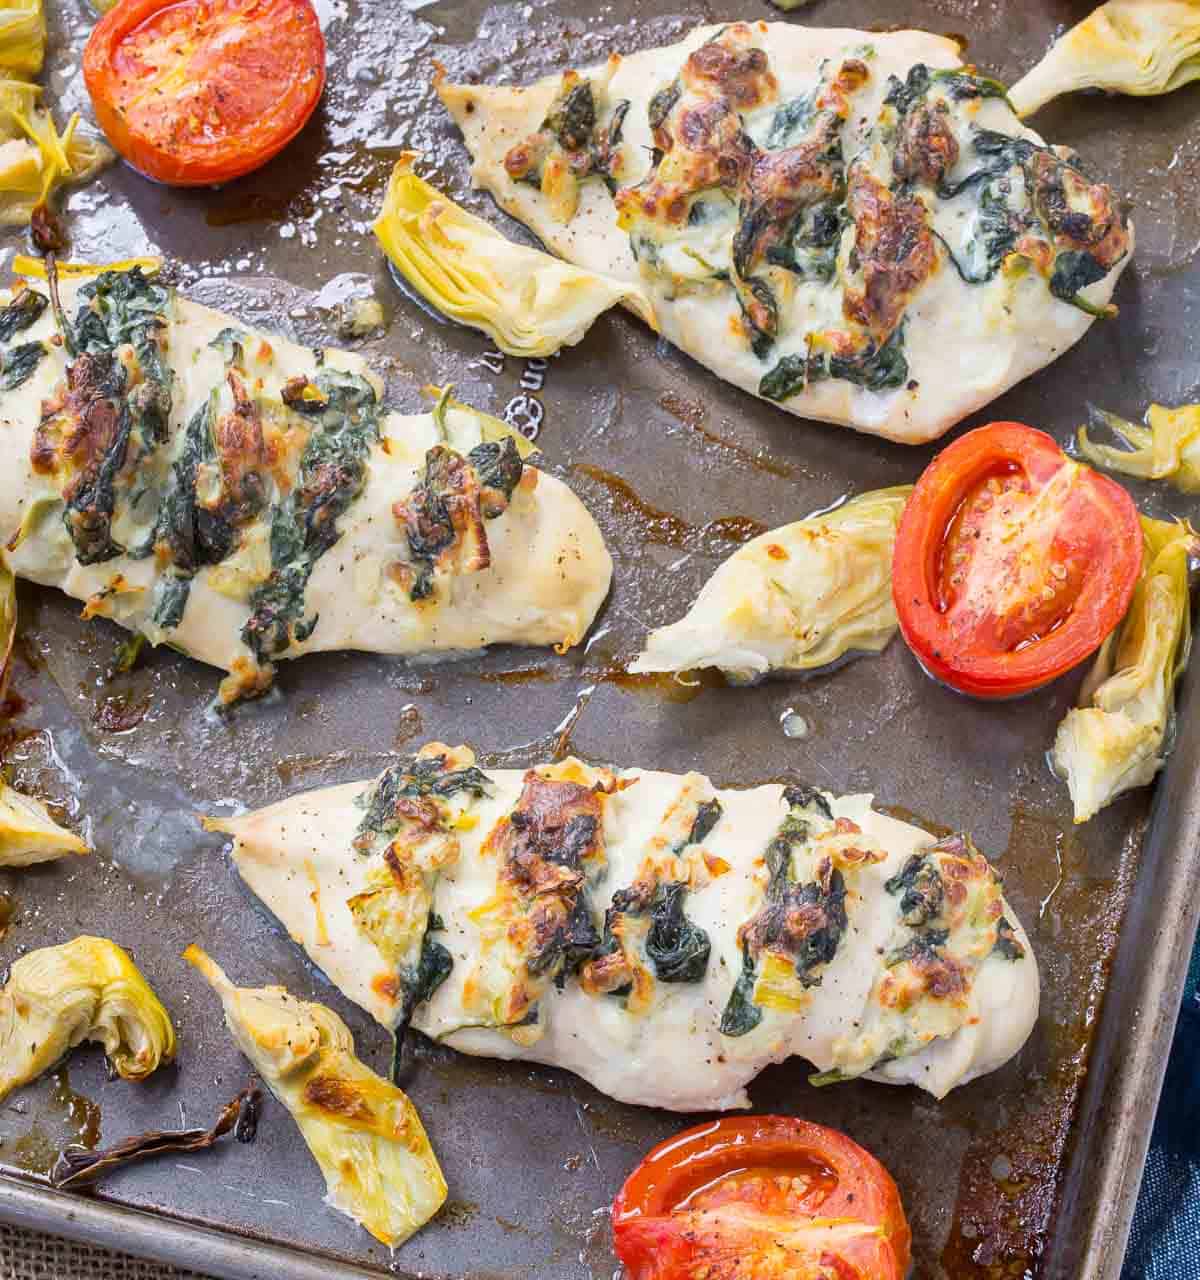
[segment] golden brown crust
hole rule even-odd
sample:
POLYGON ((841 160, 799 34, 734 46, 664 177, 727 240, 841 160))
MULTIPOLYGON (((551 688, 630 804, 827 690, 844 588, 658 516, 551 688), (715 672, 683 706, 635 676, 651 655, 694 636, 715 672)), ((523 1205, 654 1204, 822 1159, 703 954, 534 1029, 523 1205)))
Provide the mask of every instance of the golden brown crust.
POLYGON ((749 24, 739 22, 728 27, 716 38, 703 44, 688 57, 681 72, 681 78, 685 86, 693 92, 708 95, 715 94, 728 99, 738 111, 748 111, 773 100, 779 91, 777 81, 770 69, 766 51, 749 43, 754 38, 749 24))
POLYGON ((895 329, 913 292, 931 275, 938 262, 934 239, 927 223, 925 205, 917 198, 894 194, 860 164, 851 168, 846 205, 855 225, 855 244, 850 263, 858 282, 847 281, 843 306, 846 317, 866 330, 876 344, 882 344, 895 329))

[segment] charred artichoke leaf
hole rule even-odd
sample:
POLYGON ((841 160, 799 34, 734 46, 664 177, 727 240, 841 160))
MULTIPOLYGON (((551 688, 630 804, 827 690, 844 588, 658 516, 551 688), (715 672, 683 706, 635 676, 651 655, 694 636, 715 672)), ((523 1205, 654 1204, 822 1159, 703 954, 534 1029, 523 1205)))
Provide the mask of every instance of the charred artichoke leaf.
POLYGON ((1060 38, 1040 62, 1013 86, 1008 96, 1020 116, 1027 117, 1061 94, 1092 88, 1138 96, 1168 93, 1200 77, 1200 9, 1193 0, 1109 0, 1060 38))
POLYGON ((912 486, 899 486, 860 495, 834 510, 765 533, 743 546, 717 569, 683 619, 651 632, 632 672, 674 672, 717 666, 732 680, 748 681, 774 670, 808 670, 824 667, 851 652, 880 652, 898 627, 891 591, 891 568, 896 529, 912 486))
POLYGON ((1124 791, 1149 784, 1164 762, 1177 680, 1186 665, 1191 643, 1189 561, 1200 552, 1200 539, 1188 523, 1160 521, 1143 517, 1144 551, 1142 574, 1125 618, 1104 643, 1081 690, 1079 705, 1067 713, 1057 732, 1052 751, 1054 770, 1068 782, 1076 824, 1087 821, 1124 791))
POLYGON ((232 1130, 239 1142, 253 1142, 257 1129, 258 1111, 263 1094, 253 1083, 223 1107, 214 1125, 208 1129, 194 1129, 171 1131, 151 1131, 133 1136, 107 1148, 91 1149, 79 1144, 71 1144, 61 1152, 49 1175, 51 1185, 57 1188, 74 1188, 93 1184, 110 1173, 139 1161, 167 1153, 196 1153, 210 1148, 232 1130))
POLYGON ((320 1004, 299 1000, 280 987, 236 988, 216 963, 194 944, 183 956, 202 973, 222 1000, 227 1025, 236 1043, 271 1090, 292 1115, 327 1182, 329 1204, 360 1223, 378 1240, 394 1249, 430 1220, 446 1199, 447 1187, 416 1110, 407 1096, 356 1058, 351 1032, 337 1015, 320 1004))
POLYGON ((621 302, 628 302, 653 326, 653 310, 635 286, 577 268, 530 247, 512 243, 490 225, 457 205, 413 172, 418 153, 405 153, 395 166, 374 231, 385 254, 410 287, 439 312, 488 335, 501 351, 519 358, 549 357, 564 346, 577 344, 600 314, 621 302))
POLYGON ((1086 425, 1079 427, 1076 438, 1076 452, 1092 465, 1145 480, 1163 480, 1184 493, 1200 492, 1200 403, 1171 408, 1152 404, 1147 412, 1145 425, 1135 424, 1103 411, 1091 409, 1092 423, 1108 429, 1121 443, 1122 448, 1103 444, 1090 438, 1086 425))
POLYGON ((0 1099, 54 1066, 65 1054, 86 1040, 101 1043, 112 1069, 125 1080, 140 1081, 174 1057, 177 1039, 168 1013, 126 952, 108 939, 84 935, 64 944, 33 951, 13 962, 7 983, 0 992, 0 1099))

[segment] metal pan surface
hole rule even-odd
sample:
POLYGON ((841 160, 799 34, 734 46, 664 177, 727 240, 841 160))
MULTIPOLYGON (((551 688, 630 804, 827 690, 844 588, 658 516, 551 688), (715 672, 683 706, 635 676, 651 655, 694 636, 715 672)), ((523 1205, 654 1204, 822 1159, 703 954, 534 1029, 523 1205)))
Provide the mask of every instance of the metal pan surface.
MULTIPOLYGON (((113 1141, 146 1128, 208 1123, 247 1075, 210 995, 178 956, 198 940, 242 983, 278 982, 330 1004, 352 1025, 364 1058, 384 1070, 387 1038, 326 984, 236 881, 219 843, 199 832, 193 813, 265 804, 297 789, 371 774, 394 748, 430 737, 471 743, 491 765, 535 763, 568 726, 572 749, 590 759, 705 772, 724 785, 791 775, 840 791, 863 791, 921 823, 968 829, 998 865, 1041 958, 1045 996, 1037 1030, 1015 1062, 938 1103, 915 1092, 862 1083, 815 1091, 798 1060, 767 1071, 751 1090, 757 1109, 792 1112, 845 1129, 890 1165, 912 1218, 920 1277, 1116 1277, 1194 928, 1200 852, 1198 681, 1184 682, 1177 749, 1155 793, 1133 793, 1077 831, 1043 756, 1080 676, 1020 701, 984 707, 928 682, 901 645, 823 676, 742 690, 635 682, 620 674, 649 627, 677 617, 716 564, 747 537, 869 488, 912 480, 932 455, 793 419, 722 384, 624 314, 604 316, 583 343, 541 368, 492 357, 480 336, 443 324, 395 289, 368 231, 393 160, 407 147, 426 152, 435 182, 518 235, 467 183, 465 152, 428 87, 434 56, 455 74, 517 81, 675 39, 697 21, 777 15, 758 0, 692 5, 667 13, 647 2, 322 0, 330 51, 330 87, 315 122, 268 168, 222 191, 168 191, 117 167, 69 201, 74 257, 104 260, 156 250, 178 264, 184 291, 265 328, 332 342, 328 308, 353 289, 372 286, 392 314, 387 334, 366 344, 398 408, 417 406, 422 384, 448 382, 479 407, 539 414, 547 466, 570 482, 603 524, 618 564, 615 589, 586 648, 564 656, 514 649, 439 667, 342 654, 283 664, 277 698, 220 722, 206 713, 217 675, 164 650, 110 683, 105 677, 119 634, 56 594, 23 588, 18 692, 27 704, 5 751, 15 781, 55 800, 95 841, 94 857, 0 877, 17 908, 0 960, 89 930, 129 946, 180 1023, 180 1061, 139 1088, 105 1080, 100 1055, 87 1051, 0 1109, 0 1216, 232 1276, 514 1276, 570 1280, 613 1275, 606 1208, 629 1167, 682 1119, 614 1104, 564 1073, 456 1056, 427 1044, 411 1091, 446 1169, 452 1203, 395 1257, 322 1203, 322 1179, 282 1108, 268 1102, 257 1142, 129 1169, 87 1199, 51 1193, 38 1175, 66 1139, 113 1141), (794 710, 808 734, 785 737, 780 718, 794 710)), ((976 418, 1024 418, 1066 439, 1090 401, 1135 418, 1149 401, 1194 397, 1200 372, 1193 342, 1200 285, 1200 85, 1161 100, 1078 98, 1050 107, 1035 123, 1053 141, 1071 144, 1133 204, 1138 230, 1137 262, 1120 283, 1121 316, 976 418)), ((820 0, 798 16, 818 26, 912 25, 963 36, 983 68, 1012 79, 1088 4, 986 0, 820 0)), ((83 0, 55 0, 51 92, 65 108, 85 105, 76 67, 92 16, 83 0)), ((1172 509, 1160 492, 1137 491, 1147 510, 1172 509)))

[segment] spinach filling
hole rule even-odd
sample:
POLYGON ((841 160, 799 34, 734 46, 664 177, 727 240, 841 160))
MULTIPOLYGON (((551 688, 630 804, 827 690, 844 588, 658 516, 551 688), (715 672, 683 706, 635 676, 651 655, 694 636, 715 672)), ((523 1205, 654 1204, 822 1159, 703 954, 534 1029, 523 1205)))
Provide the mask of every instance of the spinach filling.
POLYGON ((450 974, 453 968, 453 958, 445 946, 429 935, 444 928, 441 918, 431 910, 416 969, 402 969, 400 977, 405 989, 405 998, 401 1020, 401 1026, 407 1026, 416 1007, 430 998, 450 974))
POLYGON ((113 539, 111 529, 119 498, 118 485, 121 475, 137 476, 139 468, 168 438, 173 374, 163 359, 162 342, 170 291, 149 279, 136 267, 127 272, 105 272, 79 289, 80 305, 74 324, 68 323, 63 343, 77 356, 68 370, 68 408, 92 438, 96 456, 64 492, 63 519, 81 565, 100 563, 124 553, 125 549, 113 539), (127 369, 116 353, 124 346, 132 348, 142 379, 130 389, 127 369))
POLYGON ((596 928, 585 880, 584 861, 599 841, 600 821, 593 812, 576 812, 562 821, 563 814, 539 810, 536 801, 532 809, 515 808, 508 820, 515 839, 506 859, 505 873, 513 881, 534 922, 535 947, 524 962, 529 977, 551 976, 558 990, 562 990, 568 977, 597 952, 602 940, 596 928), (537 882, 549 867, 558 867, 572 874, 561 879, 556 889, 542 901, 537 882))
MULTIPOLYGON (((604 934, 589 959, 601 960, 623 950, 620 932, 622 918, 644 919, 648 915, 651 923, 643 944, 647 960, 657 980, 666 983, 696 983, 703 980, 712 951, 708 932, 685 916, 684 901, 689 888, 685 882, 671 881, 653 885, 641 882, 616 892, 605 914, 604 934)), ((689 846, 701 843, 715 827, 723 812, 720 801, 716 798, 700 803, 688 834, 672 848, 677 855, 689 846)), ((607 993, 624 999, 632 993, 632 983, 625 983, 607 993)))
POLYGON ((764 144, 767 150, 776 150, 785 148, 793 144, 807 130, 815 115, 816 91, 793 99, 778 107, 771 121, 764 144))
POLYGON ((490 794, 491 780, 476 766, 445 772, 446 756, 406 756, 388 768, 381 776, 365 801, 366 810, 356 830, 354 847, 361 852, 369 851, 375 836, 392 836, 397 832, 406 815, 400 811, 399 802, 405 799, 419 799, 429 797, 448 798, 464 790, 477 800, 490 794))
POLYGON ((475 446, 465 457, 446 445, 436 445, 427 452, 423 476, 406 502, 405 530, 415 571, 408 593, 414 602, 429 598, 433 594, 435 573, 439 556, 454 547, 461 536, 451 511, 461 497, 474 487, 479 491, 479 517, 483 520, 494 519, 504 513, 523 472, 523 462, 515 442, 508 436, 501 442, 485 442, 475 446))
POLYGON ((677 77, 653 95, 648 103, 648 121, 652 134, 663 127, 682 94, 682 84, 677 77))
POLYGON ((1018 237, 1030 224, 1030 219, 1011 209, 1006 200, 1012 186, 1009 177, 991 178, 980 185, 975 228, 967 247, 967 255, 961 259, 943 237, 939 237, 960 278, 967 284, 981 284, 993 279, 1007 257, 1013 250, 1018 237))
POLYGON ((16 333, 26 331, 40 318, 49 304, 48 300, 45 296, 26 286, 0 309, 0 342, 9 342, 16 333))
POLYGON ((859 356, 847 358, 824 353, 796 353, 783 356, 759 383, 758 394, 769 400, 781 401, 801 392, 811 383, 829 378, 845 380, 871 391, 882 391, 900 387, 908 381, 909 368, 903 349, 903 324, 900 324, 882 345, 872 347, 859 356))
POLYGON ((1107 274, 1107 269, 1093 256, 1085 251, 1071 250, 1057 254, 1048 288, 1053 296, 1074 306, 1093 316, 1102 317, 1108 314, 1106 308, 1097 306, 1080 296, 1081 290, 1103 279, 1107 274))
POLYGON ((12 390, 20 386, 32 376, 47 351, 46 345, 38 340, 19 344, 0 353, 0 390, 12 390))
POLYGON ((407 1073, 405 1065, 405 1047, 412 1018, 418 1006, 431 998, 453 970, 453 958, 447 948, 430 935, 445 928, 441 918, 430 910, 416 966, 401 966, 397 974, 402 985, 404 997, 393 1034, 393 1052, 389 1076, 393 1084, 400 1086, 407 1073))
MULTIPOLYGON (((956 183, 940 185, 938 196, 949 201, 972 189, 979 189, 977 231, 970 246, 972 263, 966 265, 946 246, 957 272, 968 283, 983 283, 993 278, 1023 232, 1038 226, 1038 217, 1032 205, 1027 212, 1010 210, 1006 198, 1011 192, 1011 170, 1020 169, 1027 191, 1038 192, 1051 207, 1042 211, 1048 233, 1080 231, 1086 235, 1092 223, 1088 215, 1074 214, 1067 206, 1061 183, 1038 178, 1034 163, 1049 164, 1051 174, 1061 175, 1067 169, 1079 174, 1078 167, 1048 148, 992 131, 977 129, 972 136, 973 151, 984 160, 977 169, 956 183)), ((1106 308, 1096 306, 1081 296, 1082 290, 1106 277, 1109 269, 1086 249, 1057 250, 1048 284, 1051 295, 1095 317, 1110 315, 1106 308)))
POLYGON ((651 927, 645 942, 646 953, 657 979, 666 983, 695 983, 703 980, 711 952, 711 943, 707 932, 686 917, 683 906, 688 885, 678 882, 659 886, 651 905, 651 927))
POLYGON ((950 98, 956 101, 998 98, 1007 101, 1007 88, 998 80, 957 69, 943 69, 931 70, 927 65, 918 63, 911 67, 904 82, 894 75, 889 78, 889 88, 884 100, 886 105, 892 105, 900 115, 908 114, 925 99, 932 87, 941 87, 950 98))
POLYGON ((722 1034, 735 1038, 751 1031, 762 1021, 763 1010, 753 1001, 762 953, 766 952, 788 959, 802 988, 810 989, 822 983, 822 969, 832 961, 849 924, 845 904, 847 888, 841 871, 832 867, 822 868, 820 879, 801 883, 792 878, 794 852, 812 839, 814 822, 823 827, 832 821, 832 811, 821 792, 805 787, 789 787, 783 795, 790 811, 766 850, 765 859, 769 877, 762 906, 739 931, 743 960, 742 969, 722 1016, 720 1027, 722 1034))
MULTIPOLYGON (((478 799, 490 794, 491 780, 475 766, 446 772, 446 757, 417 755, 402 758, 389 767, 359 803, 366 807, 352 843, 357 853, 371 853, 379 838, 390 839, 409 818, 432 830, 442 825, 442 815, 435 809, 426 808, 433 797, 447 798, 463 791, 478 799)), ((432 996, 453 970, 451 952, 431 935, 444 927, 439 915, 430 910, 416 965, 402 963, 396 971, 404 996, 395 1032, 394 1070, 398 1070, 407 1028, 417 1007, 432 996)))
MULTIPOLYGON (((595 954, 602 941, 595 925, 589 895, 585 887, 580 887, 567 914, 528 960, 526 967, 529 974, 534 977, 552 974, 556 988, 562 991, 568 977, 576 972, 582 964, 595 954)), ((564 857, 560 863, 576 871, 581 865, 579 859, 571 861, 564 857)), ((580 824, 594 823, 593 819, 582 816, 571 821, 580 824)), ((583 841, 585 846, 594 839, 594 827, 583 841)), ((557 857, 547 861, 561 861, 557 857)))
POLYGON ((317 614, 303 622, 305 590, 317 561, 340 539, 337 521, 360 495, 367 481, 367 460, 372 444, 379 438, 377 397, 372 385, 355 375, 329 369, 318 374, 314 384, 320 396, 312 399, 296 398, 290 407, 313 420, 313 430, 302 454, 295 489, 273 509, 270 534, 271 574, 250 596, 251 614, 242 631, 242 638, 261 664, 284 651, 293 643, 308 639, 318 622, 317 614))
POLYGON ((192 578, 202 565, 219 562, 228 552, 233 533, 216 524, 196 502, 196 486, 200 466, 215 459, 216 451, 212 436, 214 407, 211 398, 192 417, 185 429, 172 465, 158 514, 154 536, 137 554, 150 555, 156 545, 164 547, 174 571, 162 576, 156 586, 153 623, 164 629, 174 629, 182 620, 190 593, 192 578))
POLYGON ((997 937, 992 953, 1014 962, 1025 957, 1025 948, 1017 937, 1011 923, 1002 915, 997 922, 997 937))
MULTIPOLYGON (((582 79, 555 100, 538 130, 570 156, 570 173, 578 181, 595 175, 602 178, 611 193, 617 190, 615 174, 617 150, 622 140, 624 122, 631 105, 628 99, 616 102, 606 125, 601 125, 591 80, 582 79)), ((542 188, 544 155, 514 180, 542 188)))
POLYGON ((843 229, 849 221, 842 194, 804 210, 784 239, 768 248, 765 256, 768 264, 784 267, 804 280, 827 284, 836 276, 838 252, 843 229))
POLYGON ((892 896, 900 895, 900 917, 903 923, 913 928, 923 927, 940 914, 944 903, 944 887, 941 875, 935 863, 923 854, 912 854, 900 871, 885 882, 884 890, 892 896))

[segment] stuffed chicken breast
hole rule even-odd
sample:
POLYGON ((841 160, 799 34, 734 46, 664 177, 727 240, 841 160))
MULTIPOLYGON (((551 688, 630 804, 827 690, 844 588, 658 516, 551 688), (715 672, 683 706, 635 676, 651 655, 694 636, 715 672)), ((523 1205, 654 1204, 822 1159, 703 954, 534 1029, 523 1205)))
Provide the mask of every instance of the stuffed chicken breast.
POLYGON ((64 318, 57 325, 43 286, 34 281, 0 306, 0 415, 6 464, 0 471, 0 527, 8 531, 11 564, 18 575, 61 588, 96 613, 232 673, 222 691, 227 700, 263 689, 277 660, 320 650, 350 648, 402 655, 477 649, 494 642, 570 645, 582 638, 608 590, 612 565, 596 524, 565 485, 526 463, 529 445, 499 421, 442 397, 433 412, 409 417, 383 411, 381 381, 353 353, 309 348, 244 329, 229 317, 184 299, 135 268, 62 284, 64 318))
POLYGON ((335 984, 388 1029, 412 1025, 466 1053, 548 1063, 570 1069, 619 1100, 685 1111, 745 1107, 747 1084, 767 1065, 799 1054, 828 1082, 858 1077, 918 1085, 937 1096, 1005 1063, 1026 1041, 1038 1013, 1038 973, 1028 941, 1001 893, 998 875, 965 835, 942 839, 874 811, 866 795, 840 798, 800 786, 718 790, 703 776, 595 768, 573 759, 528 770, 480 770, 468 748, 430 744, 373 780, 303 793, 252 814, 208 823, 234 837, 233 859, 242 877, 335 984))
POLYGON ((1017 119, 1001 85, 963 65, 955 41, 916 31, 885 33, 741 22, 699 27, 681 42, 547 78, 523 88, 435 82, 474 159, 473 180, 567 261, 642 288, 635 308, 680 348, 731 382, 794 413, 911 443, 929 440, 1070 348, 1103 313, 1132 248, 1132 235, 1108 187, 1089 180, 1069 153, 1048 146, 1017 119))

